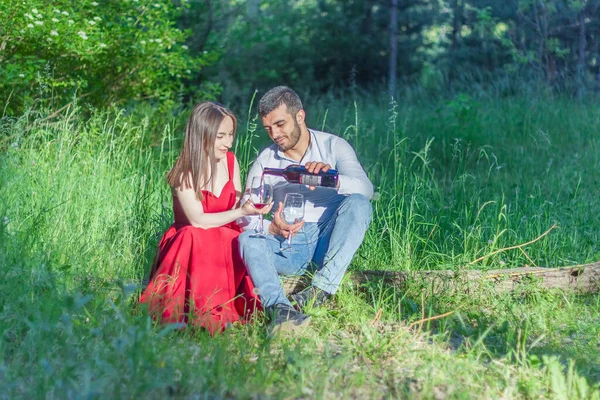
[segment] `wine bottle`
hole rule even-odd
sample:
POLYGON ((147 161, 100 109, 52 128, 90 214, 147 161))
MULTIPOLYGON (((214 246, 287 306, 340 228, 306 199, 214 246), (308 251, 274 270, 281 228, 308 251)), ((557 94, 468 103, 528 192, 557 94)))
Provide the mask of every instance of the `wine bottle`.
POLYGON ((318 186, 330 188, 337 188, 339 175, 337 170, 331 169, 325 172, 321 171, 317 173, 311 173, 302 165, 293 164, 284 169, 272 168, 264 168, 263 175, 269 175, 280 176, 287 180, 290 183, 301 184, 311 186, 318 186))

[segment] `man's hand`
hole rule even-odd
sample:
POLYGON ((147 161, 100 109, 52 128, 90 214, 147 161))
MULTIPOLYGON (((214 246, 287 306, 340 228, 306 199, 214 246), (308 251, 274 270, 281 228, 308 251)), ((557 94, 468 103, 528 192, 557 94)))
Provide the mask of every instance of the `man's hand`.
POLYGON ((297 222, 293 224, 289 224, 285 222, 282 215, 283 207, 283 203, 279 201, 279 206, 277 210, 274 214, 273 219, 269 227, 269 233, 275 236, 281 236, 287 239, 291 233, 293 238, 293 236, 304 226, 304 221, 297 222))
POLYGON ((321 171, 326 172, 330 169, 332 168, 331 165, 321 162, 308 162, 304 165, 305 167, 309 173, 317 174, 321 171))
MULTIPOLYGON (((305 167, 309 173, 317 174, 321 171, 326 172, 332 168, 332 166, 328 164, 321 162, 308 162, 304 165, 305 167)), ((313 186, 309 186, 309 190, 313 190, 317 187, 313 186)))

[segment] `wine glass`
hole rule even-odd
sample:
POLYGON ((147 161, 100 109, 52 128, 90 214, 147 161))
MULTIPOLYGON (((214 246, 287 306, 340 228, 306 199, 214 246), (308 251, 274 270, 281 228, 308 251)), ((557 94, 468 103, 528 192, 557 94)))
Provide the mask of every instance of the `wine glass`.
MULTIPOLYGON (((304 204, 304 198, 302 194, 294 193, 289 193, 285 196, 283 212, 282 216, 286 223, 293 224, 301 221, 304 217, 304 213, 305 209, 304 204)), ((287 247, 281 247, 280 251, 296 252, 291 245, 292 234, 290 230, 287 243, 287 247)))
MULTIPOLYGON (((250 199, 256 209, 261 209, 268 206, 272 200, 273 194, 273 188, 271 184, 265 183, 262 176, 257 176, 252 179, 250 190, 250 199)), ((258 231, 251 235, 251 237, 265 237, 264 229, 264 225, 263 214, 259 214, 259 218, 260 222, 258 231)))

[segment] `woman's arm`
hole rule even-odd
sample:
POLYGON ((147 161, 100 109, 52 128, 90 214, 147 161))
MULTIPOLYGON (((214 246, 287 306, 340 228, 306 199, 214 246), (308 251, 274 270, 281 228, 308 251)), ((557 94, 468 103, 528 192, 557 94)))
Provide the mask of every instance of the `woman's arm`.
MULTIPOLYGON (((239 218, 246 217, 252 215, 265 214, 271 211, 271 205, 259 210, 255 208, 250 200, 247 200, 241 207, 222 212, 214 213, 205 213, 201 202, 196 198, 196 194, 193 188, 182 184, 175 192, 187 219, 192 226, 207 229, 225 225, 239 218)), ((234 170, 234 185, 236 192, 236 198, 241 197, 241 184, 239 167, 236 159, 234 170)))
MULTIPOLYGON (((207 229, 225 225, 239 218, 250 214, 253 211, 247 207, 235 208, 227 211, 215 213, 205 213, 201 203, 196 197, 195 191, 191 188, 186 188, 182 186, 176 189, 176 195, 187 219, 192 226, 207 229)), ((251 204, 250 208, 254 208, 251 204)))

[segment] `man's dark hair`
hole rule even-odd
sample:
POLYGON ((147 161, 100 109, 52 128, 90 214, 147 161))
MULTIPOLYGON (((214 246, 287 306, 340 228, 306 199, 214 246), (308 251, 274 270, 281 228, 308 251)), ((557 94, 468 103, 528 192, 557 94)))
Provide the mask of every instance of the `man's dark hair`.
POLYGON ((283 104, 287 106, 288 113, 295 116, 299 110, 303 109, 302 103, 298 95, 291 88, 284 86, 277 86, 266 92, 259 101, 258 112, 262 118, 283 104))

